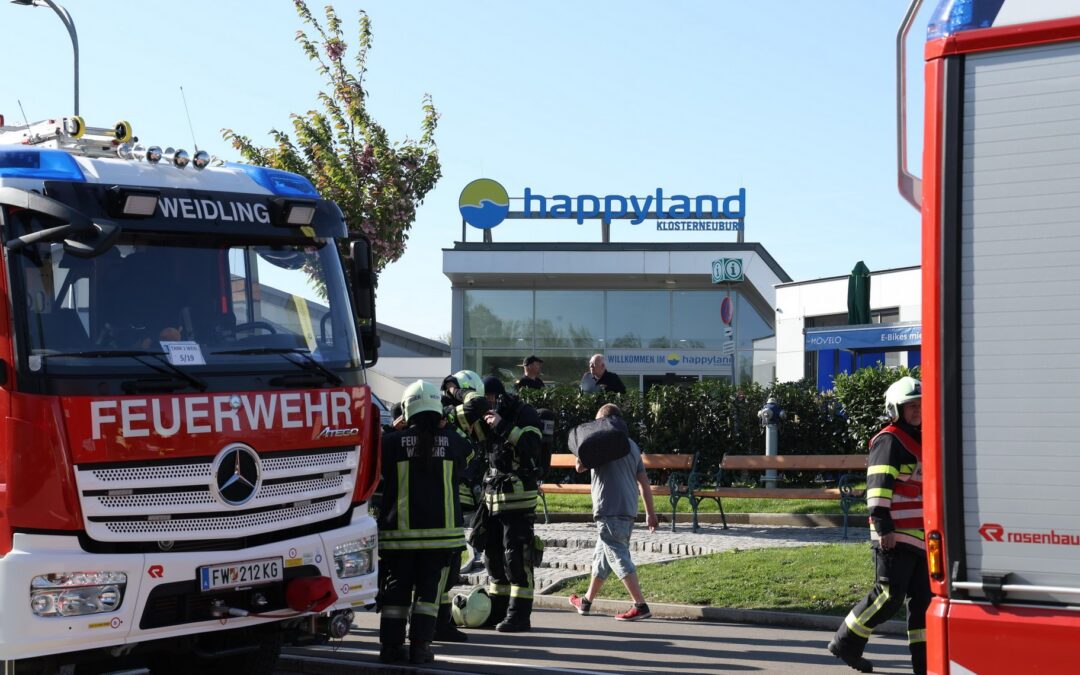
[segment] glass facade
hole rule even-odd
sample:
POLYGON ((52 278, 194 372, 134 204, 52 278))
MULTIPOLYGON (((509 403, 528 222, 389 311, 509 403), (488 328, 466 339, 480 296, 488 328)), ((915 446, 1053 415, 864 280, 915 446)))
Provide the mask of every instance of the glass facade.
MULTIPOLYGON (((684 360, 697 352, 717 354, 731 338, 726 332, 734 328, 735 352, 735 375, 738 382, 771 383, 775 376, 775 339, 769 320, 761 316, 750 302, 736 292, 730 292, 735 314, 730 328, 721 320, 721 304, 728 292, 723 290, 506 290, 463 290, 464 332, 462 339, 464 367, 484 375, 496 374, 508 382, 521 377, 523 357, 534 353, 544 359, 541 377, 548 383, 575 384, 583 377, 590 355, 610 350, 659 349, 675 351, 684 360)), ((656 380, 655 371, 636 372, 632 366, 611 367, 631 390, 656 380)), ((706 368, 696 375, 688 373, 684 365, 679 374, 680 381, 687 376, 730 380, 732 375, 706 368)))

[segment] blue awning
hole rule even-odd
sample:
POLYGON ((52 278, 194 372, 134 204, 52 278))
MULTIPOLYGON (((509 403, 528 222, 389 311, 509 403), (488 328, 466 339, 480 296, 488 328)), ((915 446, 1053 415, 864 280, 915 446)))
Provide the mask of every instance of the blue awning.
POLYGON ((805 330, 805 351, 819 351, 833 349, 883 351, 904 351, 921 345, 921 324, 876 324, 856 326, 839 326, 805 330))

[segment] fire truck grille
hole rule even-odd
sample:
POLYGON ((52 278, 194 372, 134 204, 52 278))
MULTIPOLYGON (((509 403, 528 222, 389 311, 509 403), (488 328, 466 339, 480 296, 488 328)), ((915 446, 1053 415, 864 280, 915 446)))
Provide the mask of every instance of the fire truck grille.
POLYGON ((76 476, 87 535, 99 542, 130 542, 203 540, 226 537, 246 537, 322 521, 347 513, 356 480, 358 452, 334 448, 308 451, 259 455, 258 475, 243 476, 253 491, 249 494, 227 487, 233 472, 214 471, 214 458, 185 459, 171 462, 77 467, 76 476))
POLYGON ((171 536, 192 533, 204 537, 207 532, 226 532, 232 535, 238 531, 250 531, 267 526, 279 527, 283 524, 311 522, 338 513, 335 501, 330 500, 317 503, 236 515, 175 518, 164 520, 146 520, 136 521, 128 520, 101 522, 109 532, 115 535, 125 535, 132 534, 156 536, 171 536))

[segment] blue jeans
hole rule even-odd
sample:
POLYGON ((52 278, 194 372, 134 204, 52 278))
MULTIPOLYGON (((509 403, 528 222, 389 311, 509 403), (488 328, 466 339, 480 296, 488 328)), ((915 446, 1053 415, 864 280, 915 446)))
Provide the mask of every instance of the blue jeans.
POLYGON ((634 519, 629 517, 611 516, 601 516, 596 518, 598 537, 594 551, 591 575, 604 581, 613 571, 620 580, 636 572, 636 567, 631 559, 629 545, 634 519))

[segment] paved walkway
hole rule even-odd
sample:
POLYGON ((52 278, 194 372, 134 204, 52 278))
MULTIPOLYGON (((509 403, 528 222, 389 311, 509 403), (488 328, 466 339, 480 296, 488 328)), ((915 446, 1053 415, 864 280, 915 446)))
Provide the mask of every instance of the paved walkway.
MULTIPOLYGON (((752 525, 730 525, 726 531, 718 524, 703 525, 695 534, 688 525, 680 525, 673 533, 668 525, 650 533, 643 524, 637 523, 631 539, 631 546, 634 562, 640 565, 737 549, 742 550, 802 546, 813 544, 843 542, 842 528, 826 527, 752 525)), ((546 547, 542 567, 536 571, 536 586, 540 594, 551 592, 567 579, 589 574, 596 537, 595 523, 568 523, 536 524, 535 531, 545 542, 546 547)), ((464 587, 487 583, 486 573, 481 572, 466 575, 464 587)), ((865 541, 868 536, 866 529, 851 529, 847 542, 865 541)))

